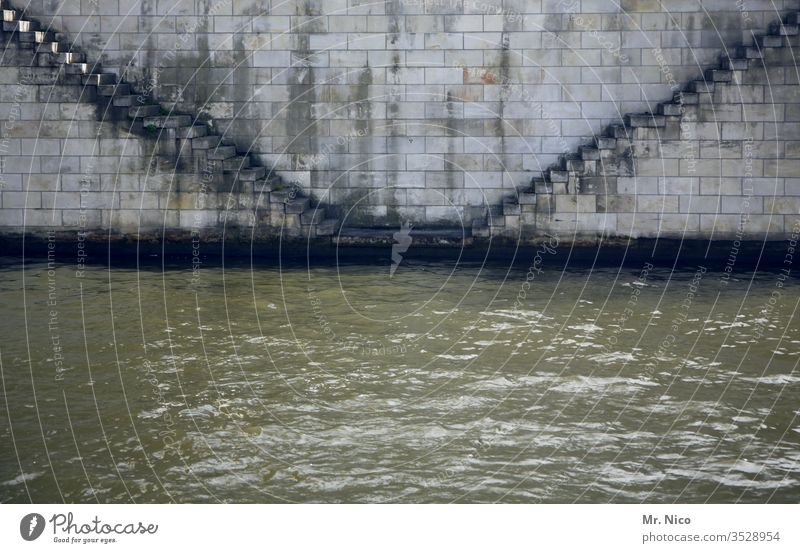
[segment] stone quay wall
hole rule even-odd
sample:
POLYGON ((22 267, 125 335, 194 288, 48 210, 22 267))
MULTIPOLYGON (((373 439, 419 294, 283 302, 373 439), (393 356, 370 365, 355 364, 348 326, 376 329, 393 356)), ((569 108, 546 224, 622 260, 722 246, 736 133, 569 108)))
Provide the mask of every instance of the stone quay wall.
MULTIPOLYGON (((651 112, 741 44, 756 47, 755 37, 800 7, 798 0, 262 0, 16 0, 14 7, 66 36, 107 70, 119 74, 139 94, 178 112, 192 114, 338 217, 341 227, 440 227, 472 229, 482 221, 507 215, 501 208, 555 165, 633 113, 651 112)), ((792 232, 800 212, 800 89, 791 41, 783 51, 737 74, 680 121, 678 134, 662 135, 658 129, 638 129, 628 169, 602 190, 570 189, 522 207, 510 233, 556 232, 637 237, 783 238, 792 232)), ((6 47, 0 79, 1 158, 0 225, 6 233, 24 228, 77 228, 128 232, 258 225, 258 194, 252 187, 232 189, 215 176, 206 182, 197 167, 164 164, 164 144, 107 117, 95 97, 28 67, 26 53, 6 47)))

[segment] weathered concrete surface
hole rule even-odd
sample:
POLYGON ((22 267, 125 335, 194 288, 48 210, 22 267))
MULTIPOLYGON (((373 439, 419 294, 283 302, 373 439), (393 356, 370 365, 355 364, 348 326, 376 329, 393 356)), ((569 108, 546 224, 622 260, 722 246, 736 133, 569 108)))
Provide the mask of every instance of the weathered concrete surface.
MULTIPOLYGON (((723 47, 741 44, 798 5, 796 0, 750 0, 745 13, 733 2, 680 3, 666 14, 657 2, 549 2, 423 2, 396 0, 386 2, 221 0, 144 2, 123 6, 114 0, 81 3, 33 0, 26 11, 68 33, 92 57, 125 75, 139 93, 195 114, 324 205, 342 227, 379 226, 394 228, 409 220, 418 228, 458 228, 480 240, 492 235, 525 243, 550 233, 590 242, 619 237, 677 237, 727 239, 781 239, 791 235, 800 218, 800 160, 795 120, 800 106, 792 48, 798 45, 796 34, 780 41, 787 47, 764 50, 764 58, 696 83, 683 102, 652 118, 637 116, 627 119, 634 135, 617 137, 612 149, 585 150, 536 190, 526 190, 549 166, 628 113, 648 111, 717 62, 723 47)), ((238 180, 203 182, 195 160, 165 160, 174 145, 145 137, 114 120, 83 87, 54 82, 27 52, 6 50, 0 92, 3 150, 0 226, 5 232, 54 228, 129 234, 217 229, 264 235, 303 234, 303 213, 238 180)))

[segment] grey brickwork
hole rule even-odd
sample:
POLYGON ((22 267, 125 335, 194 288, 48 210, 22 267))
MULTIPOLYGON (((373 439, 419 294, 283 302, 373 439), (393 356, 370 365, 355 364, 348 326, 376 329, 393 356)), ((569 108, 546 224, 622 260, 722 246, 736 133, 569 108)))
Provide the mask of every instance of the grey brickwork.
POLYGON ((25 13, 79 46, 88 61, 120 76, 130 89, 94 87, 54 69, 66 54, 46 62, 7 32, 0 87, 2 134, 3 183, 0 226, 96 226, 126 231, 229 225, 318 234, 313 224, 328 221, 319 235, 343 226, 395 226, 408 219, 418 226, 465 227, 477 235, 530 236, 547 232, 600 236, 779 237, 791 232, 800 217, 800 94, 792 49, 797 47, 796 18, 754 43, 752 33, 762 34, 799 7, 797 0, 516 0, 171 0, 143 2, 31 0, 25 13), (126 103, 142 98, 150 111, 130 120, 126 103), (193 138, 179 135, 201 123, 212 131, 193 138), (318 203, 337 221, 312 214, 318 203), (677 91, 686 91, 682 101, 669 102, 677 91), (726 49, 731 61, 719 62, 726 49), (251 165, 265 170, 239 171, 251 165))

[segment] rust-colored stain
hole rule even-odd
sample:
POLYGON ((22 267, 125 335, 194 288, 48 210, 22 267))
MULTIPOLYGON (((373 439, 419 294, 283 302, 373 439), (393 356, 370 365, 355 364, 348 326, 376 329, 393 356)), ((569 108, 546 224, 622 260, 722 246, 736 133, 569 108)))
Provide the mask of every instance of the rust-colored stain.
POLYGON ((482 74, 481 79, 485 84, 495 84, 496 82, 496 78, 494 73, 488 70, 482 74))
POLYGON ((468 67, 464 66, 463 69, 463 83, 468 85, 470 73, 468 67))

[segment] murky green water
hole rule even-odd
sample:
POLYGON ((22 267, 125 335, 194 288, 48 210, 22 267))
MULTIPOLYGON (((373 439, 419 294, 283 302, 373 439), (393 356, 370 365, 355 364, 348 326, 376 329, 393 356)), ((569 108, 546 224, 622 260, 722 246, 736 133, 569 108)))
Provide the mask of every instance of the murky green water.
POLYGON ((7 502, 283 502, 400 501, 413 502, 800 501, 800 329, 797 312, 800 288, 794 278, 775 271, 735 275, 725 284, 721 272, 633 268, 563 271, 545 263, 541 272, 474 265, 403 263, 391 279, 388 265, 202 269, 193 274, 191 266, 136 268, 91 267, 78 276, 73 265, 60 265, 50 273, 46 264, 5 260, 0 281, 0 354, 3 396, 0 403, 0 500, 7 502))

